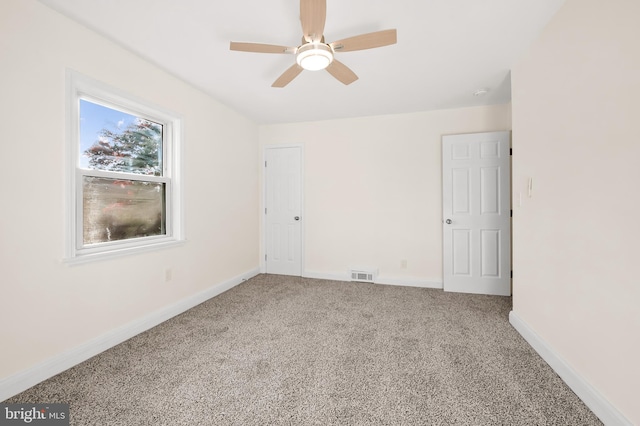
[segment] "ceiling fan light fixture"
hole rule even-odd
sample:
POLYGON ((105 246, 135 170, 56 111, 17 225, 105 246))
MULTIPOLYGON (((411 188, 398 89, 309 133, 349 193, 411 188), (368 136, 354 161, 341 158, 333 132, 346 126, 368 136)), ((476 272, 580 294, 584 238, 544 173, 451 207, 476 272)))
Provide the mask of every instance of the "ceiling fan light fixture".
POLYGON ((330 46, 320 43, 307 43, 299 48, 296 55, 296 61, 303 69, 313 71, 325 69, 330 65, 333 60, 333 52, 330 46))

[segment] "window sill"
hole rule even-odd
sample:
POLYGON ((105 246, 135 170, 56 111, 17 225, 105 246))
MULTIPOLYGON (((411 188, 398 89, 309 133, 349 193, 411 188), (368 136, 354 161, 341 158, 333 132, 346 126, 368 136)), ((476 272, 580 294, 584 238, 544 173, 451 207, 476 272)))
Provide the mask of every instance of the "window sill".
POLYGON ((164 249, 181 246, 185 244, 185 240, 174 240, 170 241, 165 241, 141 246, 116 249, 98 253, 80 254, 73 257, 69 257, 62 259, 62 263, 72 266, 99 261, 149 252, 158 251, 164 249))

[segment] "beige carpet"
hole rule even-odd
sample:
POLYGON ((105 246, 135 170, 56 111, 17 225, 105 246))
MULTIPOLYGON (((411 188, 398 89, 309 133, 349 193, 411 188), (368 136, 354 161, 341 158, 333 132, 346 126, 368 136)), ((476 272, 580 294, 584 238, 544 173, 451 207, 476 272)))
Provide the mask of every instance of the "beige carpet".
POLYGON ((436 290, 317 280, 262 274, 209 301, 16 396, 5 402, 70 402, 72 425, 533 425, 597 425, 602 424, 508 323, 511 298, 456 294, 436 290))

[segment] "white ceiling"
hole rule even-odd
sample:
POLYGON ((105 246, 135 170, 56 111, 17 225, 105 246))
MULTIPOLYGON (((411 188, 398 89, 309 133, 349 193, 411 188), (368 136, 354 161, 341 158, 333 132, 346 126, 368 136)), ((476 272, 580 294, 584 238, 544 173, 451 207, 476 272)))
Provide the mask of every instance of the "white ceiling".
POLYGON ((337 53, 336 57, 359 76, 359 80, 346 87, 325 71, 305 71, 284 89, 270 87, 282 72, 296 61, 293 55, 263 54, 229 51, 229 41, 254 42, 293 46, 300 45, 299 0, 39 0, 45 4, 95 30, 206 92, 218 100, 260 124, 293 122, 400 113, 506 103, 510 100, 510 69, 565 0, 327 0, 327 21, 325 27, 325 40, 329 42, 364 33, 393 28, 398 30, 398 41, 396 45, 361 51, 337 53), (482 87, 490 90, 485 96, 473 96, 473 92, 482 87))

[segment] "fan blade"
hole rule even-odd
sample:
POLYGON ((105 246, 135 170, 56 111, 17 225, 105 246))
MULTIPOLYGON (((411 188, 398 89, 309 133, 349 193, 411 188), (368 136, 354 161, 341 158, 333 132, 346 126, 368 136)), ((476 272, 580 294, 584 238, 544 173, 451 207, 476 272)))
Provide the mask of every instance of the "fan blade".
POLYGON ((234 42, 230 42, 230 50, 236 51, 240 51, 260 53, 273 53, 280 54, 291 53, 295 53, 296 47, 281 46, 277 45, 254 43, 234 42))
POLYGON ((288 84, 304 70, 296 63, 285 71, 272 85, 272 87, 276 87, 280 88, 284 87, 288 84))
POLYGON ((300 0, 300 17, 304 39, 308 42, 321 42, 323 35, 326 18, 326 0, 300 0))
POLYGON ((364 34, 344 39, 330 43, 330 46, 337 52, 344 52, 362 50, 390 45, 397 43, 397 33, 396 29, 392 29, 364 34))
POLYGON ((334 58, 332 62, 326 69, 331 75, 344 84, 348 85, 352 83, 358 79, 358 77, 352 70, 342 63, 338 61, 334 58))

